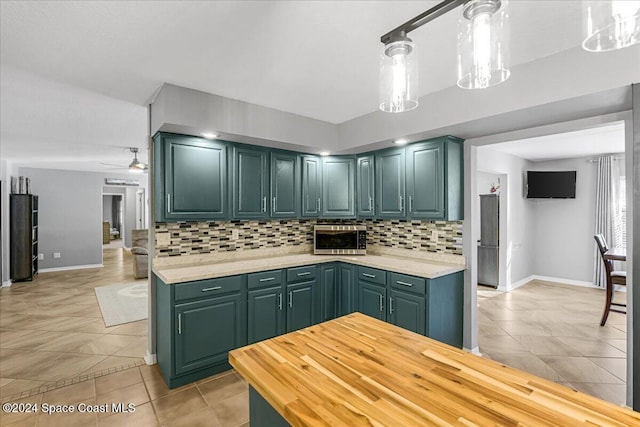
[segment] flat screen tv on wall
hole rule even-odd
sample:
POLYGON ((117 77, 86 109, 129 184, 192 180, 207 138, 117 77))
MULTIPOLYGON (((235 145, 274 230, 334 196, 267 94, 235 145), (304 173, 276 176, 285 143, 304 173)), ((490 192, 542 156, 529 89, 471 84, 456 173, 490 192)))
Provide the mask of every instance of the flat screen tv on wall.
POLYGON ((527 171, 527 198, 532 199, 539 198, 564 199, 576 197, 576 171, 527 171))

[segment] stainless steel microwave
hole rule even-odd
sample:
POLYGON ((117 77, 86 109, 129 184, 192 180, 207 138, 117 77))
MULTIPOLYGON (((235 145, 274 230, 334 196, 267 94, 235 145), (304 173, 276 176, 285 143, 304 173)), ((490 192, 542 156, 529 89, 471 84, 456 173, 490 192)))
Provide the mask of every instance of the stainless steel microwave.
POLYGON ((314 228, 314 254, 320 254, 329 255, 331 254, 366 255, 366 226, 362 225, 316 225, 314 228))

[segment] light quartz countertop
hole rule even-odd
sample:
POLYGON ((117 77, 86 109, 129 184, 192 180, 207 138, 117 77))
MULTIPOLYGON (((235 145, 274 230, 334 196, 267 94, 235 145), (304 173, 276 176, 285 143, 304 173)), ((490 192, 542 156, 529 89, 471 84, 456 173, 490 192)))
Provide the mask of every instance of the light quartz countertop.
POLYGON ((441 262, 436 260, 426 260, 382 254, 370 254, 359 256, 299 254, 282 255, 236 260, 211 261, 171 266, 153 266, 153 272, 166 284, 172 284, 271 270, 332 262, 343 262, 432 279, 465 270, 465 265, 441 262))

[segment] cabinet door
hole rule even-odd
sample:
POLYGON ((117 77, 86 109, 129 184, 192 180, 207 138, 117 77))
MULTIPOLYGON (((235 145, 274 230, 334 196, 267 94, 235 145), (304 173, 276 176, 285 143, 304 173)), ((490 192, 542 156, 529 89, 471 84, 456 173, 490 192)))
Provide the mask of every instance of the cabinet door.
POLYGON ((389 322, 395 325, 414 332, 424 335, 426 326, 426 302, 425 297, 391 289, 389 295, 388 309, 389 317, 389 322))
POLYGON ((322 184, 321 217, 334 218, 355 217, 355 159, 342 157, 338 158, 326 157, 322 159, 322 184))
POLYGON ((273 337, 284 333, 284 314, 283 310, 284 306, 282 287, 278 286, 248 292, 248 323, 247 327, 248 337, 248 343, 252 343, 273 337))
POLYGON ((223 219, 228 216, 227 205, 227 178, 226 163, 227 149, 225 143, 204 140, 197 138, 174 135, 162 135, 155 148, 164 152, 164 166, 163 171, 155 171, 158 176, 164 172, 164 192, 161 187, 157 207, 161 210, 155 214, 162 220, 196 220, 223 219))
POLYGON ((338 283, 337 281, 338 288, 336 294, 336 317, 342 316, 353 312, 357 310, 357 306, 355 301, 356 297, 356 279, 355 274, 356 270, 354 266, 346 264, 340 264, 338 268, 338 283))
POLYGON ((239 219, 260 219, 268 217, 269 201, 267 196, 268 180, 268 175, 267 152, 262 150, 247 148, 240 146, 234 146, 233 151, 233 188, 232 192, 233 206, 233 217, 239 219))
POLYGON ((375 212, 374 206, 375 204, 374 183, 375 179, 374 162, 374 156, 372 155, 357 157, 356 190, 356 207, 358 217, 370 217, 374 216, 375 212))
POLYGON ((271 152, 270 184, 271 206, 271 217, 277 218, 300 217, 300 181, 301 177, 299 156, 294 154, 275 152, 271 152))
POLYGON ((318 217, 320 214, 322 179, 322 171, 320 158, 313 156, 303 156, 302 161, 302 217, 318 217))
POLYGON ((434 279, 427 280, 427 318, 428 316, 426 336, 456 347, 461 348, 463 343, 463 308, 464 302, 464 272, 458 272, 434 279))
POLYGON ((322 322, 336 318, 336 293, 337 289, 336 285, 337 277, 337 264, 330 264, 321 266, 320 299, 320 316, 319 321, 322 322))
POLYGON ((244 314, 242 298, 240 293, 234 294, 191 303, 177 305, 175 309, 177 325, 175 332, 175 369, 177 375, 227 360, 227 352, 245 344, 243 337, 244 333, 244 314))
POLYGON ((406 178, 408 202, 408 215, 413 218, 426 219, 443 219, 445 214, 444 209, 445 203, 444 172, 444 144, 440 142, 430 142, 412 145, 407 148, 407 157, 406 178))
POLYGON ((369 316, 377 318, 381 320, 386 320, 386 312, 385 308, 386 304, 386 287, 385 287, 360 280, 358 283, 358 291, 359 311, 369 316))
POLYGON ((405 218, 405 149, 392 149, 377 154, 375 158, 376 176, 375 186, 376 192, 376 208, 377 216, 383 218, 405 218))
POLYGON ((314 323, 313 290, 316 285, 316 280, 314 280, 287 286, 287 318, 286 325, 287 333, 310 326, 314 323))

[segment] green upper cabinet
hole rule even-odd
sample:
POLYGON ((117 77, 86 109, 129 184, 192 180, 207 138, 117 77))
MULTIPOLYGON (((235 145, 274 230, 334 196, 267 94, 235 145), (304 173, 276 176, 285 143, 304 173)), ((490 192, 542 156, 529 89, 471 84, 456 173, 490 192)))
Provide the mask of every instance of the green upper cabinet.
POLYGON ((462 140, 452 137, 443 137, 421 143, 413 144, 407 148, 406 169, 406 179, 408 203, 407 210, 407 216, 414 219, 443 220, 461 220, 463 216, 463 197, 462 140))
POLYGON ((374 159, 374 155, 366 155, 357 158, 356 173, 356 208, 358 217, 373 217, 375 214, 375 197, 374 188, 375 180, 374 159))
POLYGON ((300 169, 300 160, 298 155, 290 153, 272 151, 270 155, 271 162, 270 175, 271 215, 272 218, 293 218, 300 217, 300 210, 301 206, 300 202, 301 190, 300 182, 301 178, 300 169))
POLYGON ((154 178, 156 187, 156 221, 201 220, 225 219, 228 215, 227 200, 227 172, 226 168, 227 144, 220 142, 179 135, 159 133, 155 136, 154 151, 154 160, 157 164, 154 178))
POLYGON ((232 193, 233 219, 263 219, 269 217, 268 182, 268 152, 263 150, 250 148, 234 144, 232 158, 232 166, 233 188, 232 193))
POLYGON ((409 216, 416 219, 442 219, 445 215, 445 205, 444 170, 445 166, 444 159, 444 143, 440 141, 414 144, 407 148, 406 161, 406 185, 408 204, 407 208, 409 216))
POLYGON ((405 218, 405 148, 387 150, 377 153, 375 157, 376 177, 376 208, 377 216, 381 218, 405 218))
POLYGON ((322 182, 321 215, 324 218, 355 218, 355 159, 351 157, 324 157, 322 160, 322 182))
POLYGON ((322 166, 320 158, 315 156, 302 156, 302 217, 320 217, 320 208, 322 193, 322 166))

